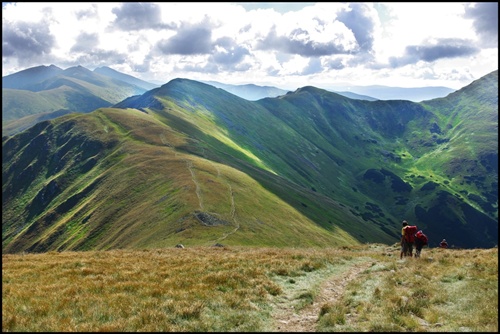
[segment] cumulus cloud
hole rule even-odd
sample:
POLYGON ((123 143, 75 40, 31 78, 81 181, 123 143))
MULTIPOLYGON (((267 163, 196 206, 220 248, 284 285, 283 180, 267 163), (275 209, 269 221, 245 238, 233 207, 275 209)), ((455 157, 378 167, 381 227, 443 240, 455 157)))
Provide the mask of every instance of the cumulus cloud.
POLYGON ((434 43, 426 45, 410 45, 405 48, 405 54, 401 57, 390 57, 390 65, 394 68, 416 63, 420 61, 431 62, 444 58, 455 58, 473 55, 479 52, 479 48, 472 46, 472 42, 458 39, 438 39, 434 43))
POLYGON ((150 3, 134 3, 124 3, 119 7, 112 9, 112 13, 116 15, 116 19, 113 21, 112 26, 125 31, 130 31, 146 29, 166 29, 173 28, 172 26, 162 22, 161 13, 161 9, 158 5, 150 3))
POLYGON ((115 51, 104 50, 100 49, 96 49, 91 52, 87 53, 80 53, 71 61, 66 62, 69 66, 73 66, 80 65, 87 68, 92 69, 96 67, 104 66, 108 66, 111 64, 116 65, 125 64, 128 60, 126 55, 115 51))
POLYGON ((368 52, 372 49, 374 37, 373 33, 374 29, 375 23, 370 13, 369 7, 365 4, 359 3, 350 3, 348 9, 344 9, 339 13, 337 15, 337 19, 353 32, 359 47, 363 51, 368 52))
POLYGON ((344 54, 349 52, 339 40, 332 40, 329 42, 325 43, 314 41, 311 37, 308 31, 301 29, 295 29, 287 35, 278 35, 275 28, 273 28, 266 37, 258 41, 256 47, 257 50, 272 51, 277 51, 290 54, 294 54, 306 57, 314 57, 337 54, 344 54))
POLYGON ((227 37, 223 37, 214 42, 214 47, 215 51, 213 55, 213 59, 216 63, 226 65, 228 66, 238 64, 243 60, 245 56, 250 55, 249 51, 246 47, 238 45, 232 38, 227 37))
POLYGON ((44 22, 33 23, 23 22, 22 21, 13 23, 3 20, 2 29, 2 57, 16 57, 21 63, 30 63, 35 60, 39 61, 41 56, 44 56, 50 53, 56 42, 55 38, 51 33, 48 25, 44 22))
POLYGON ((346 67, 345 66, 342 60, 342 58, 337 57, 335 58, 329 59, 325 61, 325 64, 328 68, 336 70, 341 70, 346 67))
POLYGON ((211 29, 204 23, 194 24, 184 23, 177 31, 177 33, 172 37, 168 39, 164 39, 158 42, 157 47, 162 53, 167 55, 171 54, 188 55, 206 54, 212 52, 211 29))
POLYGON ((484 3, 478 3, 467 5, 466 8, 465 17, 468 18, 473 19, 473 27, 484 45, 490 47, 498 47, 498 2, 488 2, 484 3))
POLYGON ((133 71, 139 73, 146 73, 150 71, 152 61, 152 57, 151 55, 147 55, 140 64, 133 64, 132 67, 133 71))
POLYGON ((90 8, 85 9, 76 11, 75 13, 77 20, 81 20, 93 18, 97 18, 98 17, 97 10, 97 5, 93 4, 90 7, 90 8))
POLYGON ((77 36, 75 44, 71 47, 70 51, 73 52, 88 52, 89 50, 93 50, 98 45, 99 41, 99 37, 97 33, 82 33, 78 36, 77 36))
POLYGON ((323 71, 323 67, 320 59, 318 58, 311 58, 309 61, 309 62, 306 67, 304 67, 301 73, 303 75, 307 75, 319 73, 323 71))
POLYGON ((191 75, 219 81, 227 80, 236 81, 267 80, 266 84, 300 82, 300 75, 308 75, 324 81, 339 80, 343 81, 358 80, 379 84, 399 73, 398 84, 404 80, 442 78, 441 85, 447 85, 448 80, 455 82, 454 88, 460 87, 457 81, 468 83, 463 74, 477 77, 497 68, 498 54, 498 3, 297 3, 251 3, 212 5, 197 3, 60 3, 20 3, 3 3, 2 42, 3 75, 7 75, 21 69, 42 64, 54 64, 60 67, 80 65, 91 69, 100 66, 113 66, 144 80, 162 80, 180 75, 187 78, 191 75), (456 70, 460 75, 448 74, 456 70))
POLYGON ((206 61, 200 64, 189 64, 182 66, 176 66, 176 69, 180 71, 189 72, 208 73, 215 74, 219 73, 219 68, 215 63, 206 61))

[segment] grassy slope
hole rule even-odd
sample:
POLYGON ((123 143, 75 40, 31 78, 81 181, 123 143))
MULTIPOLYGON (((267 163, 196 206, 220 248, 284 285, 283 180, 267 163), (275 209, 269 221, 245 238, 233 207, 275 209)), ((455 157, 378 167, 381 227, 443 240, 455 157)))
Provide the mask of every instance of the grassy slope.
MULTIPOLYGON (((460 173, 465 174, 473 174, 481 169, 485 170, 489 167, 492 172, 496 169, 498 174, 498 137, 492 136, 491 133, 498 133, 498 93, 493 99, 489 89, 498 89, 498 70, 477 81, 473 82, 459 93, 453 93, 446 99, 436 99, 422 104, 442 117, 439 124, 450 140, 442 145, 439 149, 435 150, 423 157, 419 163, 434 166, 449 174, 455 175, 460 173), (479 166, 477 163, 479 158, 479 166)), ((489 177, 487 183, 494 180, 489 177)), ((492 173, 482 173, 488 175, 492 173)))
MULTIPOLYGON (((128 105, 139 109, 102 109, 89 115, 71 116, 40 125, 22 135, 4 143, 4 162, 9 161, 3 186, 4 204, 3 248, 7 250, 98 249, 171 245, 178 242, 205 245, 219 241, 233 245, 319 245, 367 242, 392 242, 398 238, 399 217, 414 218, 416 209, 434 241, 443 234, 452 235, 443 226, 456 224, 455 217, 463 217, 463 200, 443 207, 449 211, 435 215, 435 208, 452 201, 440 193, 419 191, 431 179, 455 195, 463 188, 453 189, 441 170, 425 164, 413 164, 414 159, 423 162, 428 156, 424 148, 447 136, 445 132, 436 136, 429 131, 437 122, 443 130, 447 126, 436 112, 429 112, 430 106, 403 101, 357 101, 308 86, 278 99, 267 99, 253 103, 207 85, 184 79, 176 79, 168 84, 116 105, 122 107, 128 105), (389 177, 381 185, 367 180, 363 176, 368 168, 387 168, 413 187, 409 195, 394 190, 389 177), (13 189, 13 180, 24 179, 21 189, 13 189), (450 216, 449 221, 439 221, 445 215, 450 216), (16 156, 7 156, 20 149, 16 156)), ((477 236, 490 228, 488 220, 477 236)), ((456 229, 458 238, 463 230, 456 229)))
POLYGON ((46 147, 47 151, 41 153, 48 159, 61 159, 55 169, 51 170, 51 164, 40 156, 31 159, 22 157, 24 150, 11 159, 18 161, 19 177, 39 161, 43 167, 26 186, 27 190, 20 199, 4 191, 9 201, 4 207, 4 251, 63 249, 104 249, 129 247, 133 248, 171 246, 177 243, 207 245, 215 243, 252 245, 297 246, 316 246, 352 244, 358 242, 339 227, 330 227, 334 234, 316 224, 243 173, 223 165, 185 153, 175 147, 186 145, 187 139, 181 134, 159 122, 154 117, 136 110, 103 109, 88 115, 72 115, 55 120, 53 132, 42 130, 39 136, 50 133, 53 137, 43 137, 44 142, 61 141, 58 145, 46 147), (75 137, 88 144, 87 157, 83 157, 74 151, 75 137), (196 215, 201 211, 216 218, 216 226, 204 226, 196 215), (27 202, 28 211, 19 210, 20 202, 27 202), (72 130, 63 140, 60 135, 68 129, 72 130), (105 147, 94 147, 103 141, 105 147))
POLYGON ((35 92, 21 90, 2 88, 2 125, 3 127, 10 122, 23 117, 31 115, 33 113, 40 113, 57 110, 61 108, 60 104, 49 99, 49 100, 35 92))
POLYGON ((2 134, 8 134, 15 133, 26 127, 25 123, 31 124, 31 118, 25 117, 44 113, 48 113, 63 109, 78 112, 89 112, 101 107, 107 107, 132 95, 144 93, 146 89, 93 72, 81 67, 72 67, 58 74, 40 82, 35 82, 25 90, 2 89, 2 120, 9 122, 3 124, 2 134), (10 125, 10 128, 5 128, 5 125, 10 125))
POLYGON ((128 332, 276 332, 298 318, 311 324, 311 331, 327 332, 498 332, 498 248, 466 250, 424 248, 420 259, 411 258, 399 260, 399 247, 378 244, 318 249, 309 248, 199 247, 161 249, 76 252, 50 252, 42 254, 2 254, 2 330, 6 332, 45 331, 49 332, 96 331, 128 332), (340 281, 326 300, 322 287, 332 281, 340 281), (302 313, 310 306, 316 306, 316 312, 304 319, 302 313), (282 308, 289 317, 276 317, 282 308))
MULTIPOLYGON (((366 223, 378 225, 380 230, 397 238, 393 231, 398 229, 401 217, 408 219, 427 231, 436 244, 446 234, 462 247, 473 247, 496 244, 498 227, 494 220, 498 212, 484 203, 497 203, 494 181, 498 174, 484 169, 479 171, 479 175, 488 174, 488 181, 476 187, 464 185, 461 173, 449 174, 426 158, 449 141, 449 127, 441 122, 442 114, 426 105, 405 101, 356 101, 313 87, 305 87, 278 99, 265 99, 253 104, 241 101, 228 94, 216 94, 213 88, 196 82, 180 79, 163 86, 156 96, 169 96, 178 104, 191 111, 184 116, 187 121, 199 111, 211 118, 211 122, 227 130, 225 137, 242 147, 272 171, 279 171, 280 176, 297 184, 301 187, 351 206, 366 223), (369 181, 364 174, 370 169, 386 172, 385 182, 379 184, 369 181), (460 196, 461 191, 470 191, 471 195, 464 197, 460 196), (485 188, 492 195, 483 199, 485 188), (431 185, 437 187, 437 191, 425 190, 431 185), (474 201, 483 201, 481 206, 474 201)), ((473 107, 481 95, 464 89, 460 94, 469 95, 465 100, 473 107)), ((481 81, 481 86, 489 100, 493 98, 492 85, 481 81)), ((489 108, 486 113, 495 115, 495 109, 489 108)), ((478 152, 484 151, 483 145, 476 145, 478 152)), ((452 144, 459 148, 464 142, 459 141, 452 144)), ((301 210, 301 203, 294 202, 294 206, 301 210)), ((312 219, 311 212, 301 211, 312 219)), ((494 133, 488 132, 487 137, 494 138, 494 133)), ((202 131, 209 131, 212 127, 206 126, 202 131)))

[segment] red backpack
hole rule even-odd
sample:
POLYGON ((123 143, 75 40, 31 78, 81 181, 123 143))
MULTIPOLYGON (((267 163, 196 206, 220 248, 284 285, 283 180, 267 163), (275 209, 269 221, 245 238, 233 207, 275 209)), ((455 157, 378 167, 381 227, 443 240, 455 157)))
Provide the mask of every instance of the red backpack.
POLYGON ((423 230, 419 230, 415 235, 415 237, 421 240, 423 244, 423 245, 427 245, 428 243, 428 237, 421 231, 423 230))
POLYGON ((409 225, 405 227, 405 239, 408 243, 409 242, 413 243, 414 241, 415 234, 417 233, 417 226, 411 226, 409 225))

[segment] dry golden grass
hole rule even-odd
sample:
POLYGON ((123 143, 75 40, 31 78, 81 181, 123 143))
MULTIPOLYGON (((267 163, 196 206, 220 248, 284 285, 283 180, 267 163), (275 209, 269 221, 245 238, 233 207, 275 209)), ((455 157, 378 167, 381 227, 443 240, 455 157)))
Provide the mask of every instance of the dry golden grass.
POLYGON ((424 249, 422 258, 399 260, 399 250, 395 247, 374 244, 346 248, 283 248, 205 247, 156 249, 139 251, 125 250, 2 255, 2 328, 4 332, 23 331, 274 331, 273 306, 278 298, 286 298, 297 305, 311 303, 319 292, 318 286, 336 272, 336 268, 367 262, 371 267, 351 281, 341 298, 322 305, 317 324, 317 331, 498 331, 498 249, 478 250, 452 250, 424 249))
POLYGON ((483 332, 498 332, 498 248, 464 250, 432 248, 424 248, 422 258, 406 258, 401 260, 393 253, 394 260, 387 261, 380 257, 373 263, 371 268, 351 282, 346 292, 341 299, 323 307, 318 328, 322 331, 356 331, 385 332, 389 331, 446 332, 460 332, 464 331, 483 332))

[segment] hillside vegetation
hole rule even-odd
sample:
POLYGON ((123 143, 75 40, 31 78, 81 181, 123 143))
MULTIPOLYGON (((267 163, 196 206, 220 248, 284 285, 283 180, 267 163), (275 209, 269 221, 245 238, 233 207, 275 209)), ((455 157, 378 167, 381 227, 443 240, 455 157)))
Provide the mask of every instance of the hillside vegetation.
POLYGON ((498 248, 468 250, 424 248, 421 258, 399 258, 399 247, 379 244, 367 244, 362 246, 320 248, 199 247, 75 252, 51 252, 40 254, 2 254, 2 332, 38 331, 43 332, 151 331, 162 332, 379 332, 498 332, 498 248))
MULTIPOLYGON (((130 82, 119 80, 105 74, 113 75, 101 68, 96 71, 91 71, 81 66, 76 66, 63 70, 55 66, 40 66, 12 74, 2 78, 2 133, 7 135, 19 132, 17 127, 12 129, 12 123, 29 116, 37 115, 42 113, 47 114, 63 110, 74 112, 90 112, 101 107, 108 107, 132 95, 145 93, 147 89, 130 82), (10 129, 5 125, 11 125, 10 129)), ((28 119, 22 120, 30 126, 35 124, 28 119)), ((20 125, 21 129, 28 127, 20 125)))
POLYGON ((45 252, 53 250, 97 250, 171 247, 179 243, 191 246, 209 246, 219 243, 229 246, 292 247, 323 247, 378 243, 391 244, 398 241, 402 218, 425 230, 433 247, 444 237, 456 248, 491 248, 498 244, 498 72, 496 71, 445 98, 418 103, 407 101, 370 101, 356 100, 313 87, 304 87, 279 97, 250 102, 213 86, 186 79, 177 79, 143 94, 132 96, 108 108, 100 108, 88 114, 71 114, 42 122, 2 141, 2 252, 45 252))

